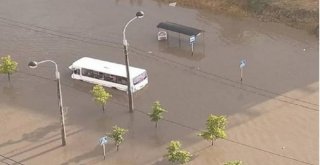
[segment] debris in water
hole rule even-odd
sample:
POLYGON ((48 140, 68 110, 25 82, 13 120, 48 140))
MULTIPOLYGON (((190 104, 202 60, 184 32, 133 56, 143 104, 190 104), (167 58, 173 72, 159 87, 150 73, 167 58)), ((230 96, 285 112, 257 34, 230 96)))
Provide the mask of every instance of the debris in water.
POLYGON ((200 66, 195 66, 191 67, 191 69, 196 70, 200 70, 200 66))
POLYGON ((169 6, 174 7, 176 6, 176 2, 171 2, 173 3, 169 3, 169 6))
POLYGON ((151 52, 153 51, 148 51, 149 54, 153 53, 151 52))

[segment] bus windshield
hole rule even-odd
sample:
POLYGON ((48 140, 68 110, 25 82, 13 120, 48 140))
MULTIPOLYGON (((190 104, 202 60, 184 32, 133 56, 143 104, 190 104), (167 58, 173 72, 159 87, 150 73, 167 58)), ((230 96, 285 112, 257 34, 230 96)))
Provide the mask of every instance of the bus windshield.
POLYGON ((147 74, 148 73, 144 72, 143 73, 139 75, 133 79, 133 83, 134 85, 138 84, 147 78, 147 74))

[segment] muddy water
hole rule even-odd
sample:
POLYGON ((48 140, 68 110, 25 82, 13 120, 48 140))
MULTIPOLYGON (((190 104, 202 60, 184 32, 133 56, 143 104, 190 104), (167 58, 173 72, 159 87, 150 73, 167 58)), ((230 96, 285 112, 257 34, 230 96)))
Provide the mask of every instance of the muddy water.
MULTIPOLYGON (((235 128, 239 125, 262 116, 262 112, 249 112, 249 108, 298 88, 307 94, 318 90, 306 87, 318 81, 319 51, 317 38, 304 32, 293 29, 280 24, 259 22, 251 19, 227 17, 208 12, 177 7, 169 7, 165 4, 152 1, 83 1, 69 1, 65 2, 32 0, 23 2, 0 0, 0 55, 10 54, 19 64, 19 72, 12 77, 13 81, 11 85, 7 84, 6 76, 0 76, 0 104, 2 108, 8 106, 34 114, 39 114, 51 119, 58 119, 53 66, 43 65, 35 70, 30 70, 26 66, 30 60, 52 59, 58 63, 62 78, 64 103, 68 108, 67 120, 68 128, 79 127, 85 130, 81 137, 85 145, 78 144, 73 136, 69 137, 73 147, 66 150, 60 150, 31 159, 25 159, 31 163, 35 163, 63 153, 63 157, 57 160, 57 164, 68 162, 99 163, 100 149, 94 148, 97 138, 110 130, 112 125, 116 124, 129 129, 128 139, 120 154, 113 153, 108 162, 116 164, 146 164, 159 159, 165 152, 165 146, 171 139, 180 139, 186 147, 201 141, 196 135, 195 129, 202 129, 208 114, 226 115, 231 117, 240 114, 245 117, 229 122, 228 129, 235 128), (91 84, 72 80, 67 67, 78 58, 85 56, 121 63, 125 63, 121 46, 123 25, 139 10, 145 11, 145 17, 131 23, 127 30, 126 35, 130 45, 129 50, 131 65, 147 69, 149 76, 149 86, 133 96, 137 112, 133 114, 127 113, 127 102, 126 93, 110 89, 113 97, 107 107, 108 113, 102 115, 100 107, 94 104, 90 95, 91 84), (166 42, 156 41, 157 24, 163 21, 169 21, 187 25, 204 30, 204 34, 198 37, 195 47, 195 55, 191 55, 188 37, 180 35, 181 44, 179 48, 179 35, 169 31, 170 40, 166 42), (179 124, 169 122, 161 122, 157 131, 144 113, 150 112, 152 103, 158 99, 168 111, 164 117, 179 124), (244 81, 241 85, 239 65, 241 59, 247 59, 247 65, 244 70, 244 81)), ((317 102, 301 99, 297 101, 294 96, 286 96, 277 101, 303 110, 307 113, 318 109, 317 102)), ((22 135, 17 133, 6 137, 0 142, 4 144, 8 140, 22 135)), ((7 125, 0 133, 4 135, 11 125, 7 125)), ((7 153, 6 147, 0 152, 7 153)), ((25 160, 17 155, 17 160, 25 160)), ((314 157, 310 163, 318 161, 314 157)), ((310 152, 317 152, 313 147, 310 152)))

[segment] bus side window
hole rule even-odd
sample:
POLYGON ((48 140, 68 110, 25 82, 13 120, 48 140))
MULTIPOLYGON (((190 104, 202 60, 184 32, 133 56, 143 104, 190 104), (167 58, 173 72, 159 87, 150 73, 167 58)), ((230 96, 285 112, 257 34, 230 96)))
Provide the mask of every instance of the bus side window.
POLYGON ((125 85, 129 84, 128 83, 127 78, 122 78, 121 83, 125 85))
POLYGON ((92 70, 86 69, 83 68, 82 71, 82 75, 88 77, 94 78, 94 74, 92 70))
POLYGON ((88 76, 88 70, 83 68, 82 71, 82 75, 84 76, 88 76))
POLYGON ((127 85, 127 79, 123 77, 117 77, 117 80, 116 81, 118 84, 127 85))
POLYGON ((116 82, 116 77, 113 75, 105 74, 104 77, 105 80, 111 82, 116 82))
POLYGON ((104 76, 104 80, 109 81, 111 81, 110 75, 109 74, 105 74, 104 76))
POLYGON ((104 76, 104 80, 108 81, 108 76, 110 75, 105 73, 104 76))
POLYGON ((116 77, 114 75, 110 75, 111 82, 116 82, 116 77))
POLYGON ((80 69, 77 69, 73 70, 73 73, 79 75, 80 73, 80 69))
POLYGON ((100 80, 104 80, 104 73, 100 72, 99 73, 99 77, 98 77, 100 80))

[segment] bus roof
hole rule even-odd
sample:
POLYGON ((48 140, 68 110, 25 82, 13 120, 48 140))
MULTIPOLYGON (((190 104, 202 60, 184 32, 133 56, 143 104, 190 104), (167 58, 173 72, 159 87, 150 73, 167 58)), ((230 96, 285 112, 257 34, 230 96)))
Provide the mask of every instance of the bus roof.
MULTIPOLYGON (((109 74, 111 74, 123 77, 127 77, 126 73, 126 69, 125 65, 101 60, 88 57, 83 57, 78 60, 74 62, 70 67, 69 65, 69 69, 78 68, 84 68, 92 70, 109 74)), ((129 69, 130 73, 130 77, 134 78, 135 77, 146 71, 145 69, 142 69, 130 66, 129 69)))

